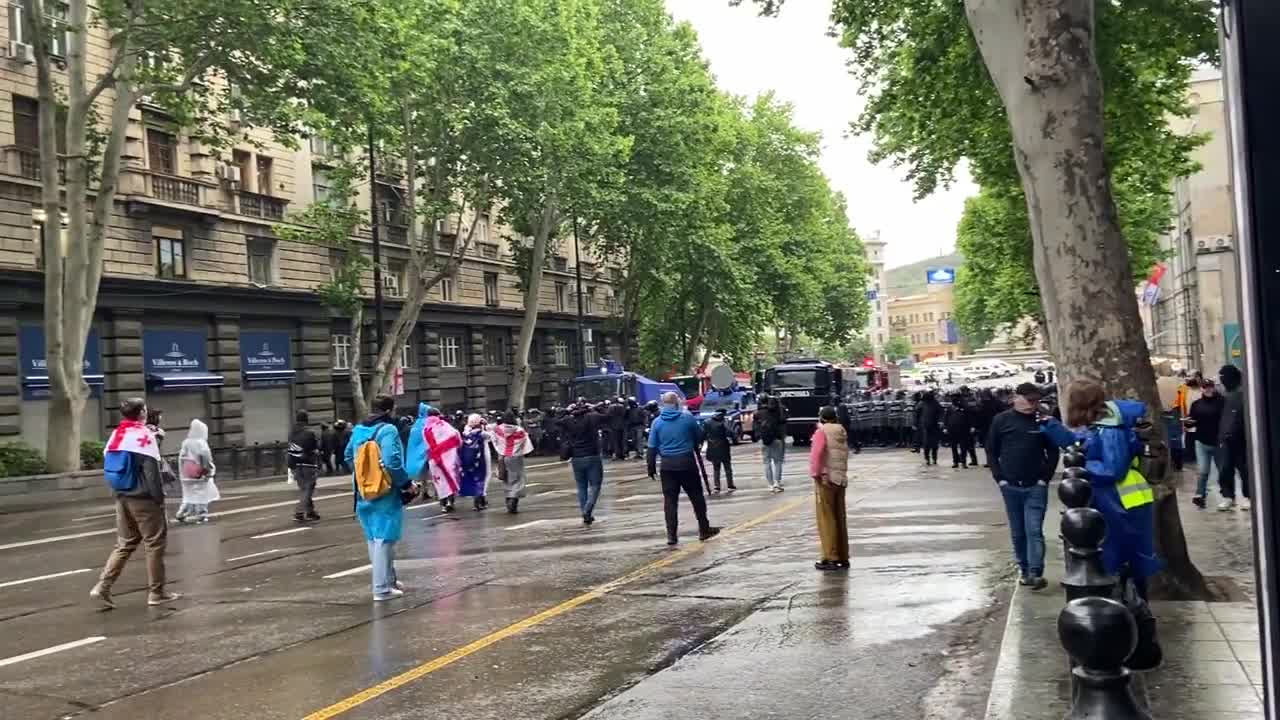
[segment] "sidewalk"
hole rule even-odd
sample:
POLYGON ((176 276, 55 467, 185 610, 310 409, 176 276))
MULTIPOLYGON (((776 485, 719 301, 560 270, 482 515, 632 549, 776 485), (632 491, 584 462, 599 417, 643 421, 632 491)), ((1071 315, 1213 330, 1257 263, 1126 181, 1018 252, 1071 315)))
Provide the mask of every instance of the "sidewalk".
MULTIPOLYGON (((1222 513, 1196 510, 1189 501, 1194 477, 1187 472, 1179 487, 1181 518, 1193 559, 1202 572, 1243 599, 1239 602, 1154 602, 1152 608, 1159 621, 1158 635, 1164 651, 1164 666, 1150 673, 1135 673, 1133 688, 1140 703, 1148 706, 1155 720, 1262 720, 1262 671, 1255 601, 1249 513, 1244 512, 1222 513)), ((1045 526, 1048 589, 1037 593, 1019 586, 1014 592, 986 713, 987 720, 1061 720, 1070 710, 1070 685, 1068 659, 1057 636, 1056 619, 1066 602, 1060 584, 1064 553, 1057 529, 1062 508, 1056 497, 1056 484, 1045 526)))

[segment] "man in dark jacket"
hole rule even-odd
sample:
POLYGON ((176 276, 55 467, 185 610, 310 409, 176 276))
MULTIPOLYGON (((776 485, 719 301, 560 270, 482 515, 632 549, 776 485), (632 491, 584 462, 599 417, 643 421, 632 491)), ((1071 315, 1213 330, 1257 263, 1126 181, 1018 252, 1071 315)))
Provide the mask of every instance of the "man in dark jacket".
POLYGON ((308 426, 309 416, 305 410, 298 410, 295 417, 295 424, 289 438, 288 457, 287 462, 299 491, 299 499, 294 511, 294 522, 301 523, 320 520, 320 516, 316 513, 313 500, 319 471, 320 441, 315 432, 308 426))
POLYGON ((733 478, 733 472, 731 460, 731 434, 726 422, 726 414, 724 409, 719 409, 705 423, 703 428, 706 442, 706 457, 711 461, 713 468, 714 485, 713 493, 719 493, 721 489, 721 471, 723 467, 727 485, 727 489, 731 491, 736 490, 733 478))
POLYGON ((1197 490, 1191 501, 1200 509, 1205 507, 1209 476, 1216 465, 1214 455, 1217 451, 1221 417, 1225 406, 1225 401, 1212 380, 1199 380, 1203 395, 1191 404, 1187 416, 1183 421, 1194 449, 1197 467, 1197 490))
POLYGON ((627 418, 626 398, 619 397, 608 409, 608 428, 614 460, 625 460, 628 455, 627 418))
POLYGON ((1240 370, 1233 365, 1224 365, 1219 372, 1219 378, 1226 392, 1223 410, 1219 425, 1217 459, 1220 489, 1223 499, 1217 508, 1221 511, 1235 510, 1235 476, 1238 470, 1240 478, 1240 488, 1245 499, 1244 509, 1249 509, 1250 489, 1247 470, 1246 441, 1246 412, 1244 394, 1242 386, 1243 376, 1240 370))
POLYGON ((945 424, 952 452, 953 464, 953 469, 968 468, 968 455, 972 450, 972 443, 973 421, 965 404, 963 397, 957 394, 952 396, 951 405, 945 412, 945 424))
POLYGON ((332 425, 322 422, 320 435, 321 457, 321 465, 324 473, 327 475, 333 474, 335 466, 334 463, 334 455, 337 450, 337 434, 332 425))
POLYGON ((933 390, 925 392, 916 409, 916 421, 925 458, 926 465, 936 465, 941 437, 940 425, 943 418, 943 410, 933 390))
POLYGON ((667 532, 667 545, 677 545, 678 509, 679 494, 683 490, 691 501, 699 527, 699 539, 705 541, 719 533, 721 528, 710 526, 695 453, 702 440, 698 423, 689 413, 681 409, 679 396, 673 392, 663 394, 661 415, 651 426, 648 442, 647 470, 651 480, 658 474, 658 458, 661 457, 661 484, 664 497, 664 510, 667 532))
MULTIPOLYGON (((166 591, 164 556, 167 545, 167 520, 165 514, 165 497, 161 475, 158 443, 152 432, 146 428, 147 407, 142 397, 123 400, 120 406, 121 421, 112 434, 106 447, 107 459, 114 453, 125 453, 132 478, 132 487, 115 491, 117 544, 107 560, 98 582, 90 591, 90 597, 107 610, 115 607, 111 589, 139 544, 144 546, 147 563, 148 589, 147 603, 152 606, 165 605, 181 597, 178 593, 166 591)), ((104 467, 113 467, 104 461, 104 467)))
POLYGON ((572 469, 577 487, 577 493, 584 525, 590 526, 594 521, 593 511, 599 496, 603 481, 603 465, 601 453, 600 431, 606 420, 605 416, 595 411, 593 407, 582 401, 570 407, 569 413, 559 425, 562 440, 568 447, 572 469))
POLYGON ((1043 432, 1036 414, 1041 397, 1039 386, 1023 382, 1015 391, 1013 408, 994 417, 987 441, 992 474, 1002 494, 1010 526, 1012 543, 1021 573, 1020 583, 1036 590, 1042 589, 1048 585, 1043 577, 1045 549, 1043 523, 1048 501, 1048 485, 1057 466, 1059 454, 1057 447, 1043 432))
POLYGON ((786 421, 785 412, 778 397, 762 397, 760 406, 754 418, 756 434, 760 439, 764 464, 764 475, 772 493, 782 492, 786 442, 786 421))
POLYGON ((340 474, 350 474, 353 470, 348 465, 345 458, 345 449, 349 443, 352 433, 351 427, 345 420, 339 420, 335 422, 336 439, 335 452, 335 463, 340 474))
POLYGON ((628 403, 626 421, 627 434, 635 451, 635 460, 644 460, 644 431, 648 421, 647 414, 634 397, 630 397, 628 403))

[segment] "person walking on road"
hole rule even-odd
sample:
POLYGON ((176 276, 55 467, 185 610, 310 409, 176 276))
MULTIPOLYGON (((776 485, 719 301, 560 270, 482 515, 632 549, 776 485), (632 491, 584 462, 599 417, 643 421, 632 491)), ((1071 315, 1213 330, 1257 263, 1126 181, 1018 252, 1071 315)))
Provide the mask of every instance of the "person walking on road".
POLYGON ((402 538, 404 491, 412 486, 411 476, 405 469, 404 456, 396 421, 392 414, 396 405, 393 397, 378 394, 371 404, 372 414, 353 429, 350 441, 344 450, 344 458, 349 466, 354 466, 353 481, 356 499, 356 514, 366 537, 372 575, 373 601, 391 600, 404 594, 404 586, 398 581, 394 565, 396 543, 402 538))
POLYGON ((599 496, 603 481, 603 465, 600 436, 606 417, 583 401, 572 405, 568 416, 562 421, 561 435, 567 448, 577 488, 577 495, 584 525, 591 526, 594 522, 594 508, 599 496))
POLYGON ((940 442, 940 424, 943 418, 943 410, 934 391, 926 391, 916 409, 919 431, 926 465, 937 465, 938 453, 940 442))
POLYGON ((725 421, 726 413, 724 409, 719 409, 706 422, 704 427, 706 442, 706 456, 712 463, 714 479, 713 493, 717 494, 721 492, 721 474, 723 469, 729 492, 737 489, 734 483, 731 455, 731 437, 729 429, 725 421))
POLYGON ((645 451, 644 431, 648 421, 646 412, 639 404, 635 397, 629 397, 628 401, 627 420, 627 431, 635 451, 635 460, 644 461, 645 451))
POLYGON ((1013 408, 1000 413, 993 420, 985 444, 993 478, 999 487, 1007 513, 1014 552, 1020 571, 1020 584, 1039 590, 1047 586, 1044 574, 1045 546, 1043 524, 1047 508, 1049 483, 1057 467, 1059 456, 1057 445, 1044 433, 1036 413, 1041 397, 1040 387, 1031 383, 1022 383, 1015 391, 1013 408))
POLYGON ((193 419, 187 435, 180 448, 178 458, 178 469, 182 492, 182 502, 174 518, 182 524, 189 521, 203 523, 208 522, 208 506, 221 497, 213 479, 216 469, 208 441, 208 428, 201 420, 193 419))
POLYGON ((424 402, 419 404, 419 417, 411 427, 406 452, 406 469, 410 476, 416 478, 424 473, 428 473, 443 512, 454 512, 456 495, 460 492, 462 467, 460 459, 461 435, 439 410, 424 402))
POLYGON ((507 412, 501 416, 500 421, 493 429, 490 436, 490 441, 506 469, 505 475, 502 479, 505 489, 506 506, 509 513, 514 514, 518 512, 519 500, 525 496, 527 479, 525 456, 533 452, 534 444, 529 433, 517 423, 515 412, 507 412))
POLYGON ((651 427, 648 442, 647 470, 651 480, 659 474, 657 458, 661 457, 661 478, 668 546, 677 545, 678 505, 680 491, 684 491, 692 504, 699 527, 699 539, 705 541, 720 533, 720 528, 711 525, 708 518, 706 501, 700 481, 695 452, 702 439, 698 422, 680 407, 680 396, 673 392, 667 392, 662 395, 662 409, 659 417, 651 427))
POLYGON ((489 448, 490 433, 486 429, 485 418, 476 412, 468 416, 466 428, 461 434, 461 444, 459 454, 461 469, 461 480, 458 495, 462 497, 472 497, 475 511, 484 511, 488 506, 486 497, 487 485, 491 474, 491 466, 489 448))
POLYGON ((1215 455, 1218 449, 1218 438, 1220 430, 1220 422, 1225 406, 1225 401, 1212 380, 1200 380, 1200 397, 1192 402, 1184 423, 1194 446, 1197 469, 1197 486, 1192 501, 1195 506, 1202 509, 1206 506, 1206 497, 1210 475, 1217 469, 1215 455))
POLYGON ((785 413, 778 398, 770 396, 763 402, 755 417, 756 431, 760 437, 764 467, 764 475, 772 492, 776 493, 784 491, 783 476, 786 446, 785 425, 785 413))
POLYGON ((142 397, 123 400, 120 407, 121 421, 114 430, 104 450, 104 475, 115 496, 117 545, 108 558, 98 581, 90 592, 90 596, 106 610, 116 607, 110 590, 139 544, 144 545, 147 562, 148 591, 147 604, 153 606, 168 604, 180 598, 180 594, 166 590, 164 556, 167 544, 167 524, 163 484, 160 471, 160 452, 155 435, 146 427, 147 407, 142 397))
POLYGON ((309 416, 305 410, 299 410, 295 416, 295 424, 289 437, 288 464, 299 492, 299 499, 294 511, 294 522, 301 523, 320 520, 320 516, 316 513, 313 499, 319 472, 319 463, 321 442, 315 431, 308 426, 309 416))
POLYGON ((819 422, 812 437, 809 461, 809 473, 815 483, 815 502, 818 532, 820 540, 821 556, 814 568, 824 572, 850 568, 846 504, 846 498, 849 449, 847 432, 840 423, 836 409, 827 405, 819 411, 819 422))
POLYGON ((1224 365, 1219 371, 1219 378, 1225 391, 1224 407, 1219 426, 1217 460, 1220 490, 1223 498, 1217 509, 1221 511, 1230 511, 1236 508, 1235 489, 1235 477, 1238 471, 1240 479, 1240 486, 1244 499, 1244 509, 1248 510, 1251 495, 1248 474, 1246 449, 1246 411, 1242 386, 1243 376, 1239 368, 1232 365, 1224 365))
POLYGON ((350 424, 345 421, 340 419, 335 422, 334 427, 335 431, 334 460, 336 467, 336 471, 341 474, 350 474, 352 470, 346 461, 344 453, 346 447, 349 443, 352 432, 350 424))
POLYGON ((329 475, 333 474, 335 467, 333 459, 337 442, 336 433, 331 424, 326 423, 322 423, 320 435, 320 457, 321 469, 325 475, 329 475))

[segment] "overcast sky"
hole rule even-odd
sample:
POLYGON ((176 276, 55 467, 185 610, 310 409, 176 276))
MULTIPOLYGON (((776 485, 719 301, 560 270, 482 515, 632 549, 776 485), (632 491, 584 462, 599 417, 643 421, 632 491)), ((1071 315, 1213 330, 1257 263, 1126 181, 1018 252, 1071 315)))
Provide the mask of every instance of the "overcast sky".
POLYGON ((966 198, 977 190, 968 180, 914 204, 911 188, 900 172, 887 164, 876 166, 868 162, 869 137, 847 137, 848 124, 859 115, 865 101, 857 95, 857 83, 844 69, 849 54, 827 35, 830 0, 789 0, 778 18, 761 18, 749 7, 730 8, 727 0, 665 0, 674 18, 690 22, 697 30, 705 53, 722 90, 751 97, 771 89, 794 106, 797 125, 823 133, 822 167, 836 189, 848 196, 851 223, 865 237, 877 229, 887 244, 888 266, 893 267, 924 259, 954 249, 955 228, 966 198))

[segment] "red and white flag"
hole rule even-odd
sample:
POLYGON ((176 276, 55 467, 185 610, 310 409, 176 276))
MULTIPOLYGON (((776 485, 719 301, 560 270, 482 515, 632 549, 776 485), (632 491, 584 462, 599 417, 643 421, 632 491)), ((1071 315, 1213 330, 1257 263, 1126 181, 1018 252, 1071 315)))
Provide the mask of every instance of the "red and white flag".
POLYGON ((159 461, 160 455, 158 444, 152 432, 140 421, 125 420, 115 427, 103 453, 119 451, 126 451, 149 456, 159 461))
POLYGON ((461 437, 459 432, 441 416, 428 416, 423 428, 423 433, 428 455, 430 475, 440 498, 445 498, 457 494, 460 488, 461 477, 461 460, 460 455, 461 437))
POLYGON ((533 444, 528 434, 523 428, 513 425, 499 424, 493 429, 494 446, 503 457, 522 456, 531 453, 533 449, 533 444))

